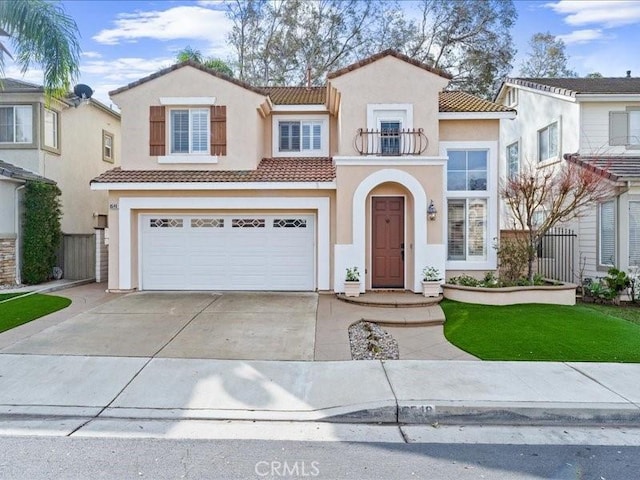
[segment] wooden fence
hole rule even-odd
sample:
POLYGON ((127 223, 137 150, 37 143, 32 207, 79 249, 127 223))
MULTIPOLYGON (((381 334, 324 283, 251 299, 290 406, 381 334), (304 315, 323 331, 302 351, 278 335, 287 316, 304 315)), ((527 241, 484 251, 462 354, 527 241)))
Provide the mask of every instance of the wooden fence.
POLYGON ((96 277, 96 238, 94 234, 64 234, 62 244, 58 251, 57 259, 57 263, 63 272, 63 278, 72 280, 89 279, 96 277))

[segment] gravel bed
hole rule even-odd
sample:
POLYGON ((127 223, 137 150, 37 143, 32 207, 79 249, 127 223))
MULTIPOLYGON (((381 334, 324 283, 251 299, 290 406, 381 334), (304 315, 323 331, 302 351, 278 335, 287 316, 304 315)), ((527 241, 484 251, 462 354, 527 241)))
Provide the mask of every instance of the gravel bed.
POLYGON ((360 321, 351 325, 348 330, 352 357, 353 360, 378 360, 399 359, 399 349, 397 341, 387 332, 378 325, 374 323, 365 321, 360 321))

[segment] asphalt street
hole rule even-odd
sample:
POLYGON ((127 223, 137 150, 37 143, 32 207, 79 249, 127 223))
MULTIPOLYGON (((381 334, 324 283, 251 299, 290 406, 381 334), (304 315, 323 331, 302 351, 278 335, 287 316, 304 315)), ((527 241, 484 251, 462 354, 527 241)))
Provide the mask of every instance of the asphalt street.
POLYGON ((315 442, 301 442, 262 440, 192 440, 44 437, 0 437, 0 478, 5 479, 203 479, 301 478, 336 479, 491 479, 499 480, 538 479, 567 479, 627 480, 637 478, 640 465, 639 447, 481 444, 427 444, 315 442))

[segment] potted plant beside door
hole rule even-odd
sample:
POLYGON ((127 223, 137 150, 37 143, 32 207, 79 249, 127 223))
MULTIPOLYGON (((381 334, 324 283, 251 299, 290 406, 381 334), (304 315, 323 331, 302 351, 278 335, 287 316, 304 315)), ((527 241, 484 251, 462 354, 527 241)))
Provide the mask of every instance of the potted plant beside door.
POLYGON ((438 269, 432 266, 423 269, 423 279, 422 283, 423 287, 423 293, 425 297, 438 297, 440 293, 440 283, 442 279, 440 273, 438 269))
POLYGON ((360 293, 360 275, 357 267, 346 268, 346 276, 344 284, 345 296, 350 297, 359 297, 360 293))

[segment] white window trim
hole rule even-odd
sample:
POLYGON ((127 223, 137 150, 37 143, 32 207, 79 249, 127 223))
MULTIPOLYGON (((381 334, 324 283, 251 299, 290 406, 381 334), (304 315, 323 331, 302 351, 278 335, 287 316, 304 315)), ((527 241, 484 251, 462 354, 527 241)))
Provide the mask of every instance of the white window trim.
MULTIPOLYGON (((325 114, 319 115, 272 115, 272 157, 277 158, 316 157, 329 157, 329 116, 325 114), (281 122, 314 122, 321 123, 321 148, 318 150, 302 150, 298 152, 292 151, 279 152, 279 123, 281 122)), ((302 126, 301 124, 300 137, 301 146, 302 148, 302 126)))
POLYGON ((384 111, 404 111, 406 115, 406 126, 405 123, 405 119, 400 119, 404 129, 413 129, 414 127, 413 104, 367 104, 367 128, 372 129, 379 128, 379 124, 376 119, 381 115, 384 116, 384 111))
POLYGON ((518 150, 517 155, 517 170, 516 175, 520 173, 521 167, 520 144, 520 139, 510 143, 505 147, 505 160, 506 166, 505 170, 507 179, 511 178, 510 165, 509 151, 510 147, 516 145, 518 150))
MULTIPOLYGON (((489 212, 490 207, 488 197, 478 196, 473 196, 475 197, 462 198, 451 197, 447 198, 447 203, 445 207, 447 211, 447 218, 448 216, 448 207, 449 201, 455 201, 464 202, 464 249, 465 260, 457 259, 451 260, 447 260, 447 262, 467 262, 471 263, 486 262, 491 246, 489 242, 489 228, 488 224, 489 212), (477 200, 484 201, 487 216, 485 219, 485 249, 486 255, 482 256, 473 256, 469 255, 469 205, 471 200, 477 200)), ((448 235, 447 237, 447 246, 448 244, 448 235)))
POLYGON ((617 225, 618 221, 617 216, 617 207, 615 198, 597 203, 597 257, 596 265, 602 269, 607 269, 616 265, 617 259, 617 253, 616 249, 618 232, 617 225), (602 205, 612 202, 614 214, 613 220, 614 250, 614 256, 613 263, 609 264, 602 263, 602 205))
POLYGON ((498 154, 498 142, 494 141, 449 141, 440 143, 440 155, 448 159, 447 150, 487 150, 487 191, 446 191, 447 179, 447 171, 446 166, 442 170, 445 197, 439 213, 442 217, 442 237, 445 241, 445 258, 447 254, 446 249, 448 231, 448 213, 447 204, 449 199, 487 198, 487 229, 486 233, 487 249, 487 258, 481 261, 465 260, 446 260, 446 270, 495 270, 497 266, 497 254, 495 249, 491 247, 493 240, 498 238, 499 233, 498 226, 498 180, 497 176, 498 154))
POLYGON ((43 149, 54 152, 58 153, 60 150, 59 120, 60 116, 58 111, 45 107, 43 109, 42 127, 43 129, 42 145, 43 149), (47 112, 51 113, 54 117, 53 126, 53 136, 55 145, 46 145, 47 128, 46 119, 47 112))
POLYGON ((537 165, 541 167, 547 166, 556 163, 560 161, 562 156, 562 125, 561 118, 559 118, 550 122, 546 125, 536 131, 536 153, 537 165), (540 159, 540 133, 545 130, 549 129, 553 124, 557 124, 557 148, 558 150, 555 156, 552 156, 545 159, 540 159))

